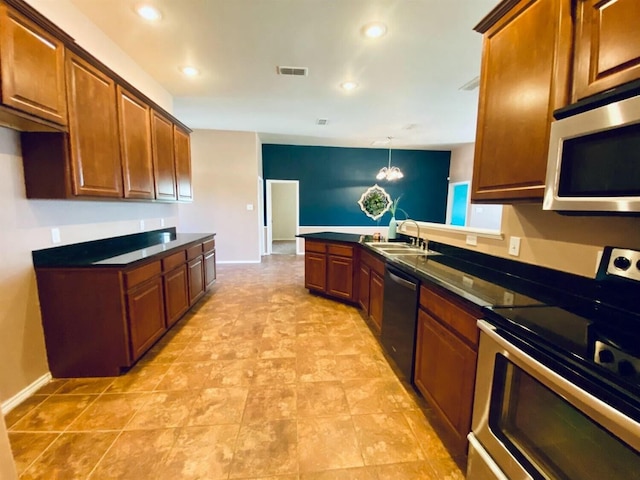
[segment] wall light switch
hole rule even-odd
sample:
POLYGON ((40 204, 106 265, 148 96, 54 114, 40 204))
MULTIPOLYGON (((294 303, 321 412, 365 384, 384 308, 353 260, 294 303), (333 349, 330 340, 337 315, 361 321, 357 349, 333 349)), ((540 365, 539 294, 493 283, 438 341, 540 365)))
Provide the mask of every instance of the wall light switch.
POLYGON ((508 253, 513 256, 519 256, 520 250, 521 238, 519 237, 511 236, 509 242, 509 249, 508 253))
POLYGON ((163 227, 165 226, 165 220, 166 219, 162 218, 160 220, 160 226, 163 227))
POLYGON ((140 220, 139 224, 140 228, 140 231, 144 231, 145 225, 145 224, 144 220, 140 220))
POLYGON ((596 258, 595 273, 597 274, 598 272, 602 257, 603 253, 603 250, 599 250, 597 253, 596 258))
POLYGON ((254 209, 254 205, 252 204, 247 204, 246 207, 247 211, 253 211, 254 209))
POLYGON ((52 228, 51 231, 51 239, 53 244, 57 244, 61 242, 61 239, 60 232, 59 228, 52 228))
POLYGON ((475 235, 467 235, 466 238, 466 244, 469 245, 476 246, 477 244, 477 236, 475 235))

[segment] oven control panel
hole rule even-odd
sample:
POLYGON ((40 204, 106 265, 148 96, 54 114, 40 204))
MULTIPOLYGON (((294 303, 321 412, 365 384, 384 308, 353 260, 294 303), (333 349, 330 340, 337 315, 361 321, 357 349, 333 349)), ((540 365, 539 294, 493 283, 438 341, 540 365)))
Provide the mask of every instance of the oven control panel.
POLYGON ((640 377, 640 359, 622 351, 617 348, 597 340, 595 343, 594 362, 599 364, 623 377, 629 378, 636 377, 640 377))
POLYGON ((626 278, 632 280, 640 281, 640 251, 633 250, 629 249, 613 248, 608 263, 606 272, 607 274, 626 278))

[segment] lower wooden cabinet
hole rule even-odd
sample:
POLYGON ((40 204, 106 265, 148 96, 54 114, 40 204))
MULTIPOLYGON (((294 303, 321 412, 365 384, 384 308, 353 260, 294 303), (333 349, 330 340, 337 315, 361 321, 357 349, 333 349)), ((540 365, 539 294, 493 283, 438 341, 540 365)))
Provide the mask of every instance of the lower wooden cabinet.
POLYGON ((383 307, 384 285, 384 274, 381 274, 373 270, 371 272, 370 284, 369 315, 370 318, 376 327, 380 330, 382 326, 383 318, 383 307))
POLYGON ((188 262, 188 272, 189 294, 189 302, 191 306, 205 293, 204 272, 204 267, 203 256, 201 255, 188 262))
POLYGON ((36 267, 37 283, 48 359, 51 372, 54 378, 116 376, 125 368, 131 367, 163 334, 187 312, 190 306, 203 296, 206 288, 205 277, 209 285, 215 276, 215 255, 203 254, 204 245, 213 245, 212 239, 190 247, 146 259, 144 264, 131 267, 106 266, 66 267, 36 267), (196 257, 188 260, 190 251, 196 257), (205 263, 209 272, 205 274, 205 263))
POLYGON ((204 253, 204 274, 205 288, 211 287, 216 280, 216 254, 215 250, 204 253))
POLYGON ((185 263, 177 268, 165 274, 163 280, 164 284, 166 321, 168 327, 172 326, 189 308, 190 303, 188 293, 189 288, 188 283, 187 267, 185 263))
POLYGON ((158 339, 163 335, 167 328, 165 323, 163 285, 162 277, 156 277, 131 290, 127 294, 127 309, 132 358, 137 359, 158 339))
POLYGON ((349 300, 353 298, 354 294, 353 283, 353 258, 334 255, 327 255, 327 294, 332 296, 349 300))
POLYGON ((358 303, 377 329, 379 331, 382 325, 383 296, 384 290, 384 279, 385 265, 384 261, 376 257, 372 254, 362 248, 359 260, 359 273, 358 280, 359 284, 358 297, 358 303))
POLYGON ((466 436, 470 432, 476 369, 478 336, 476 324, 476 319, 480 317, 479 308, 471 304, 467 305, 453 294, 422 284, 421 289, 417 329, 414 384, 441 420, 447 431, 445 441, 454 454, 464 454, 467 450, 467 441, 466 436))
POLYGON ((358 302, 363 311, 368 315, 369 314, 370 300, 370 287, 371 269, 369 265, 362 263, 362 258, 359 267, 359 287, 358 302))
POLYGON ((326 267, 326 255, 324 254, 313 252, 305 252, 305 288, 322 292, 326 291, 327 284, 326 280, 327 276, 326 267))
POLYGON ((305 239, 305 288, 353 303, 358 302, 357 275, 357 252, 354 245, 334 242, 328 242, 305 239))

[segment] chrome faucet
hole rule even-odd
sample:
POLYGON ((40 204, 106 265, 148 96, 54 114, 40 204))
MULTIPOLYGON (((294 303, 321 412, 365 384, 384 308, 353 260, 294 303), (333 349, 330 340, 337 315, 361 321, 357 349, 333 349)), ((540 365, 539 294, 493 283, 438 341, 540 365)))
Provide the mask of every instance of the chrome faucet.
MULTIPOLYGON (((416 225, 417 232, 417 236, 415 240, 415 245, 416 243, 419 248, 421 245, 423 240, 420 236, 420 229, 419 225, 415 220, 407 218, 398 225, 398 230, 401 231, 401 228, 403 224, 407 222, 411 222, 416 225)), ((414 239, 413 238, 412 241, 412 245, 414 241, 414 239)))

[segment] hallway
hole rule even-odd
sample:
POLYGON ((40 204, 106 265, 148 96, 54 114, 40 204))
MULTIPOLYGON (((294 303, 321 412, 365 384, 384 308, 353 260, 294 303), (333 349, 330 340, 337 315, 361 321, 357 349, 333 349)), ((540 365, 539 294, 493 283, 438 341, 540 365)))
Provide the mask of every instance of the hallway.
POLYGON ((55 380, 8 414, 6 420, 18 470, 24 479, 229 479, 314 480, 329 479, 362 480, 460 479, 464 477, 421 412, 414 394, 403 387, 388 364, 376 340, 356 308, 309 294, 304 288, 304 257, 291 255, 265 257, 262 264, 218 265, 218 282, 211 292, 126 374, 116 378, 55 380))

